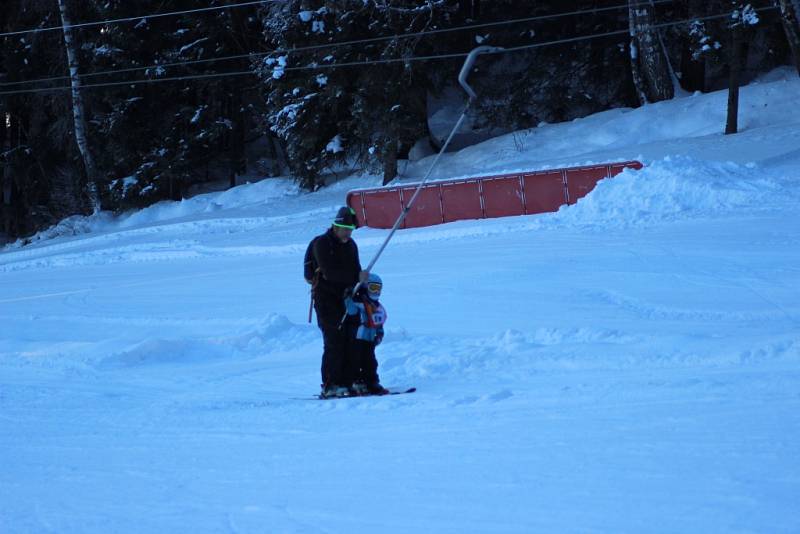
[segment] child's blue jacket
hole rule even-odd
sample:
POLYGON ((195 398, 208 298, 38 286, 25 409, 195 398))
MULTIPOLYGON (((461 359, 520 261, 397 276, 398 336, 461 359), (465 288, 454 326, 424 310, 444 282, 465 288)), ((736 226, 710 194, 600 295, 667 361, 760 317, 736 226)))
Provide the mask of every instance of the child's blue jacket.
POLYGON ((359 327, 355 338, 377 344, 382 340, 383 334, 383 325, 388 317, 385 308, 377 301, 375 301, 366 296, 358 295, 354 298, 346 296, 345 301, 346 310, 348 315, 358 315, 359 319, 359 327))

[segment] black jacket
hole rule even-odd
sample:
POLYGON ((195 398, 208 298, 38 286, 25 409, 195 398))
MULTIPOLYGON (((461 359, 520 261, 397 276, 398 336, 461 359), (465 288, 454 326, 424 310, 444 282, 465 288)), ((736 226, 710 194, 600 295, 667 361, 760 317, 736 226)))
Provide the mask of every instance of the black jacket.
POLYGON ((313 251, 315 260, 320 270, 320 279, 315 291, 318 300, 328 298, 342 300, 346 289, 351 288, 358 282, 359 274, 362 270, 356 243, 351 239, 346 243, 342 243, 330 228, 326 233, 318 237, 314 242, 313 251))

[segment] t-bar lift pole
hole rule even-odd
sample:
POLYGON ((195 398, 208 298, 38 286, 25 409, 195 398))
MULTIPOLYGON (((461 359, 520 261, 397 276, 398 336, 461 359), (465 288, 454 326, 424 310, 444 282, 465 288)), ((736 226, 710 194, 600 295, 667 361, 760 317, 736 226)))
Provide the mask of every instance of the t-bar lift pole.
MULTIPOLYGON (((446 150, 455 134, 461 126, 467 115, 468 110, 478 97, 467 81, 469 75, 478 55, 486 53, 496 53, 502 51, 501 47, 481 46, 472 50, 467 57, 463 65, 458 78, 459 83, 468 95, 469 99, 462 113, 430 167, 423 179, 419 184, 411 198, 402 211, 385 240, 365 270, 370 272, 373 267, 395 233, 405 219, 422 188, 429 179, 441 156, 446 150)), ((361 287, 360 281, 354 289, 354 294, 361 287)))

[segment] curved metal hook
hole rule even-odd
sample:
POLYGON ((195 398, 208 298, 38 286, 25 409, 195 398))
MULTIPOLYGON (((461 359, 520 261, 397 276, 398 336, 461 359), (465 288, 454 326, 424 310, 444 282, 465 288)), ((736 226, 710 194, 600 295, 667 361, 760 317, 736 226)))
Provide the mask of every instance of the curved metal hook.
POLYGON ((504 50, 504 48, 488 46, 479 46, 471 51, 467 57, 463 65, 459 75, 458 80, 463 89, 467 92, 471 101, 477 98, 477 96, 473 89, 468 84, 467 79, 478 55, 486 53, 495 53, 504 50))

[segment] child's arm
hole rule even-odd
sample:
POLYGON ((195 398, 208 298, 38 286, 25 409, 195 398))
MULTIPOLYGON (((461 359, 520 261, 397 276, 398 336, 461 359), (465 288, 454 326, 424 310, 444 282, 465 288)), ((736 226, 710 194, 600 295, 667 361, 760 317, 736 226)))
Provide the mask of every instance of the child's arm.
POLYGON ((361 323, 365 323, 365 305, 357 300, 353 299, 352 296, 345 297, 345 302, 346 314, 351 316, 354 315, 359 315, 361 323))
POLYGON ((359 304, 355 302, 351 296, 347 296, 344 300, 347 315, 355 315, 359 313, 360 309, 359 304))

